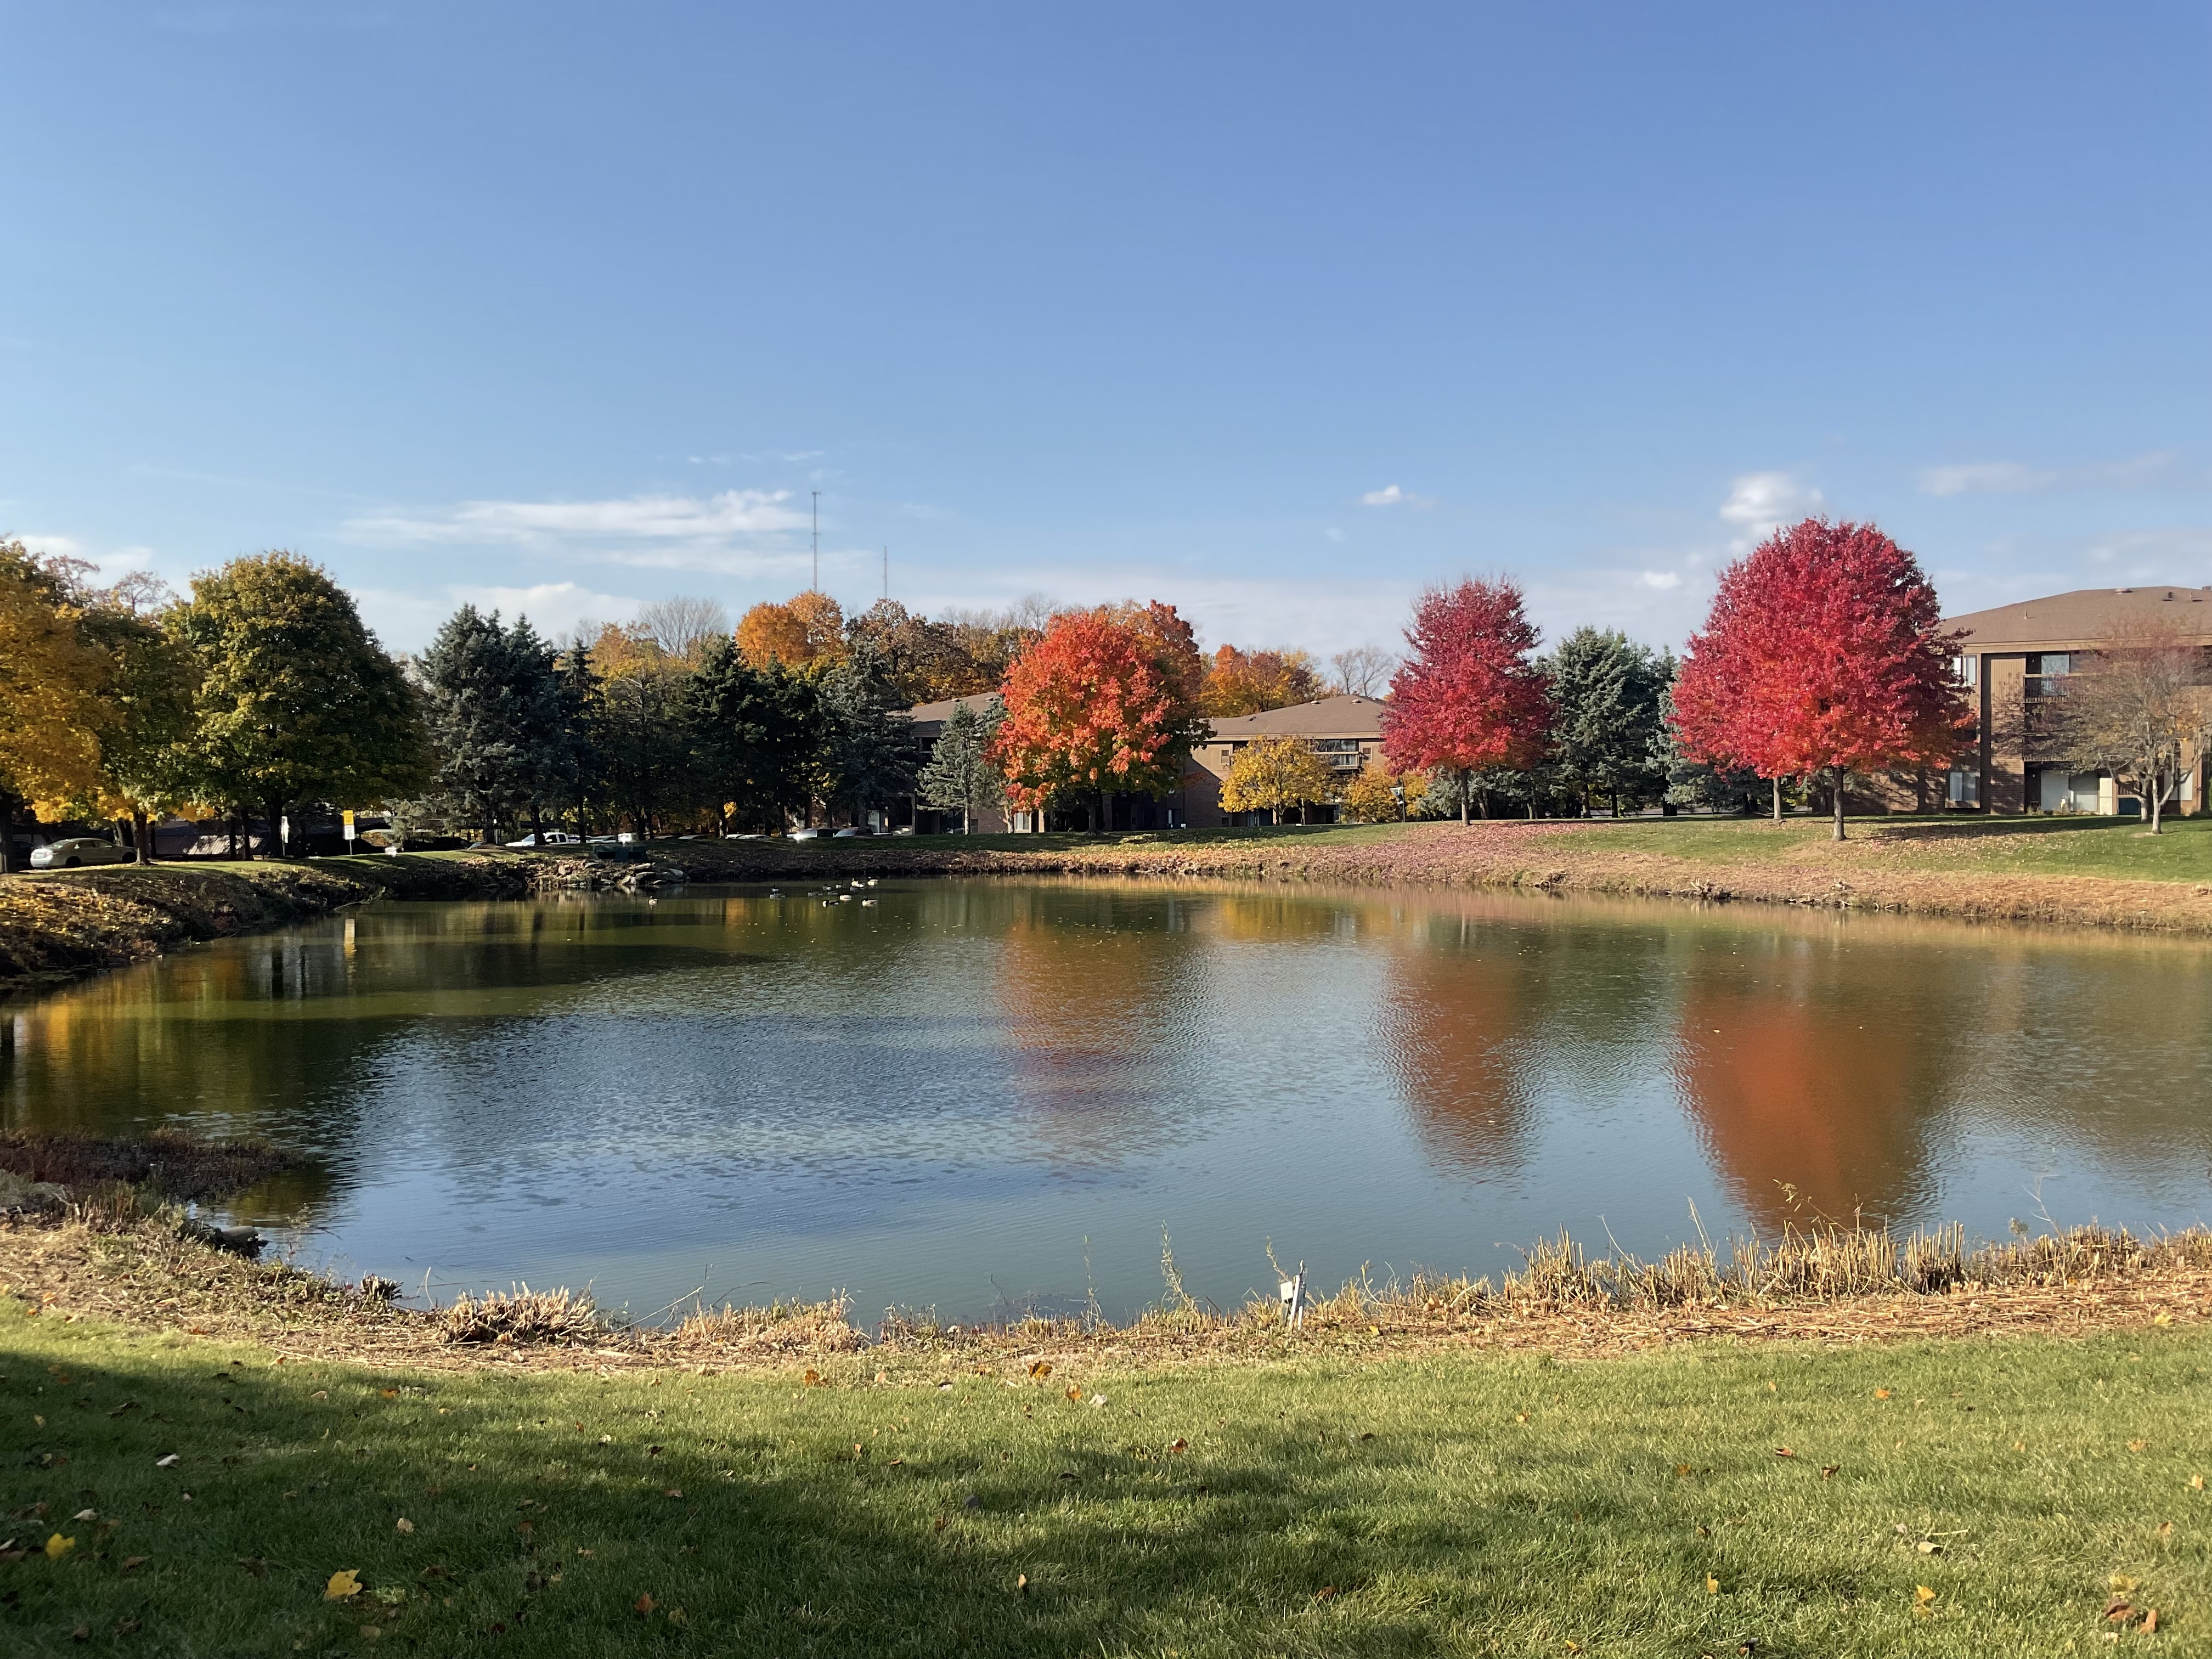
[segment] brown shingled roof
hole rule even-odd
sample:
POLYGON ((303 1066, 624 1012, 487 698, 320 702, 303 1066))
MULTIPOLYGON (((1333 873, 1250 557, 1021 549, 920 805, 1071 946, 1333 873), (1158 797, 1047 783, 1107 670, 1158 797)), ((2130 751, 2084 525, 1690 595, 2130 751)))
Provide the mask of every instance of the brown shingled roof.
POLYGON ((1280 735, 1314 738, 1377 738, 1380 732, 1380 716, 1386 705, 1382 700, 1355 695, 1342 695, 1243 716, 1216 718, 1212 722, 1214 741, 1237 741, 1260 736, 1280 735))
POLYGON ((2212 589, 2149 584, 2136 587, 2078 590, 1944 619, 1944 630, 1965 633, 1969 651, 2087 648, 2107 638, 2118 622, 2170 619, 2212 642, 2212 589))

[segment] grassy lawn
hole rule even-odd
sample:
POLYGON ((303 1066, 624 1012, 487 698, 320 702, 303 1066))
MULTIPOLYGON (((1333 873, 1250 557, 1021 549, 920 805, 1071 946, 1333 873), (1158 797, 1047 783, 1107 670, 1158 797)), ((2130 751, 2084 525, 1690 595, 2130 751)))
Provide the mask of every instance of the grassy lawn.
POLYGON ((1842 1350, 1714 1348, 1583 1364, 1476 1356, 1029 1375, 861 1355, 809 1387, 796 1375, 392 1373, 274 1363, 266 1351, 27 1316, 13 1301, 0 1316, 0 1417, 10 1447, 4 1528, 29 1554, 0 1563, 0 1644, 12 1652, 678 1654, 1735 1655, 2017 1655, 2100 1652, 2114 1589, 2160 1621, 2121 1639, 2174 1653, 2212 1653, 2211 1334, 2185 1328, 2078 1343, 2013 1339, 1842 1350))
POLYGON ((1807 860, 1876 860, 1891 867, 2046 876, 2085 876, 2196 883, 2212 881, 2212 817, 2166 820, 2164 834, 2152 837, 2136 819, 2043 817, 1997 818, 1900 817, 1850 820, 1850 842, 1836 848, 1826 819, 1791 818, 1778 827, 1765 820, 1687 818, 1591 823, 1583 830, 1594 848, 1644 853, 1717 865, 1765 864, 1807 860))

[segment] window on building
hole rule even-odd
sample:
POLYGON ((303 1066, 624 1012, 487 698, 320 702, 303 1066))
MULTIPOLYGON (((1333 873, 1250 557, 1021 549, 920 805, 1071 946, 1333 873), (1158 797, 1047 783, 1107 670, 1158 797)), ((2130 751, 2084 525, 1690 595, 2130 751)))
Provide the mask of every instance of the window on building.
POLYGON ((1954 807, 1974 807, 1979 805, 1979 777, 1977 772, 1965 769, 1954 768, 1948 774, 1947 796, 1949 804, 1954 807))
POLYGON ((1978 684, 1978 657, 1970 654, 1952 657, 1951 663, 1954 678, 1960 686, 1972 688, 1978 684))

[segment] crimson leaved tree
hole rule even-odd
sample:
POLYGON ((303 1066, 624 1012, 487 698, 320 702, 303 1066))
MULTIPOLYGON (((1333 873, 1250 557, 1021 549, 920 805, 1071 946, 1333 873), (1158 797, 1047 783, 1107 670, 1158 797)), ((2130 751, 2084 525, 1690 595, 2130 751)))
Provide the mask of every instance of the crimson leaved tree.
POLYGON ((1054 799, 1083 796, 1094 813, 1094 827, 1105 828, 1105 796, 1112 792, 1165 795, 1177 787, 1191 746, 1205 728, 1199 702, 1204 672, 1191 629, 1171 606, 1156 603, 1061 614, 1009 669, 1000 691, 1005 711, 990 748, 1014 807, 1040 813, 1054 799))
POLYGON ((1972 716, 1949 663, 1959 642, 1941 631, 1938 599, 1912 556, 1874 526, 1809 519, 1776 533, 1723 573, 1705 628, 1693 636, 1673 689, 1673 726, 1682 752, 1702 763, 1749 768, 1769 780, 1830 773, 1834 787, 1834 839, 1844 839, 1844 790, 1848 774, 1949 762, 1967 739, 1972 716))
MULTIPOLYGON (((1393 678, 1382 725, 1384 754, 1399 770, 1442 769, 1462 775, 1493 768, 1526 769, 1542 753, 1551 711, 1543 678, 1530 659, 1539 635, 1524 614, 1522 596, 1516 584, 1504 580, 1465 580, 1455 588, 1432 590, 1422 597, 1405 635, 1411 653, 1393 678)), ((1469 788, 1459 789, 1462 819, 1467 820, 1469 788)))

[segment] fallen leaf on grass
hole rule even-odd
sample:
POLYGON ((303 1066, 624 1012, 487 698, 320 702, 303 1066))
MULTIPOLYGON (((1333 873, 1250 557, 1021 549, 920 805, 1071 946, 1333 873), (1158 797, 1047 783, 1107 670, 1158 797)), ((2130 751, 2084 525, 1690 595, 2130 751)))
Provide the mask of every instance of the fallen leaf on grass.
POLYGON ((2205 1479, 2201 1474, 2191 1477, 2189 1485, 2189 1488, 2193 1491, 2203 1491, 2205 1487, 2205 1479))
POLYGON ((2102 1613, 2103 1620, 2107 1622, 2127 1623, 2132 1619, 2135 1610, 2131 1602, 2124 1596, 2116 1596, 2108 1602, 2102 1613))
POLYGON ((1026 1594, 1030 1582, 1025 1574, 1018 1574, 1015 1589, 1018 1594, 1026 1594))
POLYGON ((2160 1523, 2157 1530, 2158 1534, 2161 1536, 2167 1536, 2171 1534, 2174 1528, 2171 1520, 2160 1523))
POLYGON ((395 1530, 401 1534, 412 1534, 416 1529, 413 1522, 406 1517, 401 1516, 395 1522, 395 1530))
POLYGON ((1188 1449, 1188 1441, 1180 1437, 1170 1443, 1169 1449, 1171 1453, 1181 1453, 1188 1449))
POLYGON ((2174 1323, 2174 1318, 2171 1312, 2161 1311, 2153 1316, 2151 1322, 2155 1326, 2160 1328, 2169 1328, 2174 1323))
POLYGON ((1936 1594, 1931 1588, 1925 1585, 1917 1585, 1916 1589, 1915 1595, 1916 1604, 1923 1607, 1936 1600, 1936 1594))
POLYGON ((1032 1363, 1029 1368, 1029 1374, 1031 1377, 1040 1379, 1048 1376, 1054 1369, 1050 1362, 1040 1359, 1032 1363))
POLYGON ((1893 1390, 1887 1388, 1878 1388, 1874 1390, 1874 1397, 1878 1400, 1887 1400, 1893 1397, 1893 1390))
POLYGON ((1071 1402, 1079 1402, 1083 1397, 1081 1389, 1072 1386, 1066 1389, 1066 1396, 1071 1402))
POLYGON ((633 1604, 633 1612, 641 1617, 649 1617, 656 1605, 649 1593, 641 1593, 633 1604))
POLYGON ((677 1499, 681 1499, 684 1495, 681 1490, 677 1488, 665 1489, 665 1495, 667 1498, 677 1499))
POLYGON ((240 1559, 239 1565, 256 1578, 266 1578, 270 1564, 266 1558, 257 1557, 240 1559))
POLYGON ((2127 1448, 2130 1452, 2141 1453, 2148 1449, 2148 1441, 2138 1438, 2127 1441, 2127 1448))
POLYGON ((1774 1448, 1773 1455, 1778 1457, 1786 1458, 1794 1458, 1799 1455, 1793 1449, 1786 1446, 1774 1448))
POLYGON ((810 1366, 804 1373, 803 1381, 805 1386, 811 1387, 823 1385, 823 1378, 817 1369, 810 1366))
POLYGON ((120 1570, 125 1572, 132 1571, 144 1564, 149 1558, 143 1555, 128 1557, 122 1562, 120 1570))
POLYGON ((56 1533, 52 1534, 44 1547, 45 1553, 50 1559, 58 1560, 76 1547, 76 1539, 72 1536, 67 1536, 56 1533))
POLYGON ((1679 1478, 1686 1478, 1693 1473, 1692 1467, 1686 1463, 1681 1463, 1675 1466, 1674 1474, 1679 1478))
POLYGON ((1107 1397, 1101 1393, 1091 1396, 1088 1403, 1094 1409, 1101 1409, 1107 1406, 1108 1402, 1107 1397))
POLYGON ((334 1572, 327 1581, 324 1595, 325 1601, 340 1601, 360 1594, 363 1587, 359 1580, 358 1570, 348 1569, 334 1572))
POLYGON ((1822 1466, 1820 1473, 1823 1480, 1829 1479, 1839 1472, 1840 1466, 1834 1465, 1822 1466))
POLYGON ((180 1455, 172 1452, 155 1460, 155 1467, 161 1468, 173 1468, 180 1463, 180 1455))
POLYGON ((395 1387, 379 1390, 380 1397, 388 1399, 396 1397, 399 1392, 395 1387))
POLYGON ((1333 1585, 1324 1585, 1316 1595, 1316 1601, 1325 1601, 1334 1598, 1338 1593, 1336 1587, 1333 1585))
POLYGON ((75 1513, 71 1518, 77 1522, 90 1522, 98 1520, 97 1510, 89 1507, 75 1513))
POLYGON ((1720 1589, 1720 1583, 1717 1577, 1709 1574, 1705 1580, 1705 1588, 1708 1594, 1717 1595, 1720 1589))

